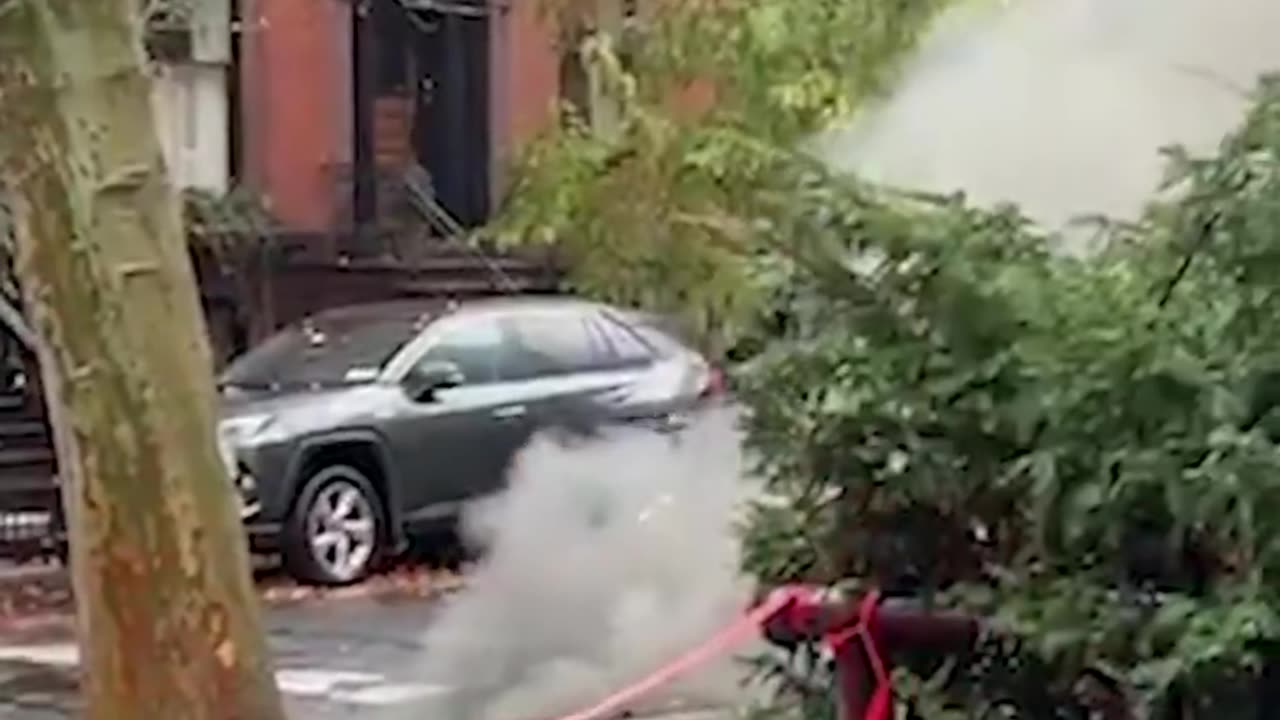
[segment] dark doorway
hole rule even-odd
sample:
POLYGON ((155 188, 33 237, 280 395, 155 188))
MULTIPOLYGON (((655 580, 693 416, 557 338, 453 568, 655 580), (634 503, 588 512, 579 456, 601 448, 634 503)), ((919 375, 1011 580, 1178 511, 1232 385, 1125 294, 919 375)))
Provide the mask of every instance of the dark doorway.
POLYGON ((376 224, 376 196, 377 174, 375 165, 372 128, 374 100, 377 94, 377 43, 374 10, 380 6, 369 0, 356 0, 351 3, 352 106, 352 145, 351 198, 353 235, 359 237, 376 224))
MULTIPOLYGON (((455 0, 449 3, 417 3, 422 9, 413 10, 414 45, 419 73, 418 98, 412 140, 416 157, 431 175, 438 201, 466 227, 482 224, 488 219, 490 208, 490 124, 489 120, 490 50, 490 18, 486 0, 455 0)), ((414 5, 414 0, 402 0, 408 5, 414 5)))
POLYGON ((241 73, 243 59, 243 40, 241 4, 243 0, 230 0, 230 16, 233 30, 230 36, 230 67, 226 75, 227 81, 227 93, 228 165, 229 177, 237 181, 243 177, 243 142, 242 113, 243 95, 241 73))
POLYGON ((490 209, 489 53, 489 11, 484 0, 365 0, 357 5, 358 26, 353 43, 357 72, 355 99, 356 216, 360 224, 383 224, 394 211, 394 189, 411 164, 420 164, 429 174, 437 202, 467 228, 486 222, 490 209))

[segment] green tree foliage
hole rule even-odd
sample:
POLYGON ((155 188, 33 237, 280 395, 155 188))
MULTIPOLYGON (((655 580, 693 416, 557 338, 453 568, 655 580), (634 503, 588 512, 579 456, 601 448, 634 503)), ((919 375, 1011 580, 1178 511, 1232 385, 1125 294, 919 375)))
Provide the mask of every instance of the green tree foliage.
POLYGON ((1147 718, 1259 718, 1254 684, 1280 636, 1280 522, 1270 511, 1280 505, 1280 210, 1280 77, 1263 81, 1248 119, 1209 158, 1171 152, 1168 190, 1139 223, 1104 227, 1102 248, 1084 257, 1053 251, 1060 239, 1045 236, 1012 209, 978 210, 956 198, 908 197, 807 170, 794 176, 784 221, 775 206, 764 243, 781 249, 785 277, 773 285, 778 337, 741 373, 749 436, 773 499, 753 509, 745 563, 763 582, 869 580, 896 592, 918 594, 989 617, 996 632, 978 656, 943 669, 932 685, 904 685, 922 717, 1084 717, 1090 681, 1115 680, 1147 718))
MULTIPOLYGON (((734 219, 753 215, 760 191, 777 185, 778 148, 789 148, 832 117, 840 117, 886 84, 897 62, 913 45, 944 0, 688 0, 660 3, 649 0, 639 15, 647 20, 628 23, 620 29, 597 28, 580 43, 584 61, 600 73, 620 113, 614 132, 597 133, 565 113, 566 123, 526 149, 498 230, 508 245, 550 245, 561 255, 575 289, 598 297, 684 314, 694 328, 732 338, 759 301, 752 278, 758 268, 740 246, 746 229, 734 219), (715 105, 709 112, 680 120, 669 112, 672 93, 695 79, 715 86, 715 105)), ((583 0, 546 0, 561 25, 586 23, 583 0)))

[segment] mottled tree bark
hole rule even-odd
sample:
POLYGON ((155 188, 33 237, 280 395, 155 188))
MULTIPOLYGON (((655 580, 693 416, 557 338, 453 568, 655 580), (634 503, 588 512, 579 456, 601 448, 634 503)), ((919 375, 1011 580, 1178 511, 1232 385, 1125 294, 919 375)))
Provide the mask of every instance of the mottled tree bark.
POLYGON ((71 533, 71 562, 84 658, 88 717, 94 720, 279 720, 284 714, 270 672, 242 529, 214 440, 215 405, 210 353, 174 194, 168 184, 155 130, 136 20, 138 0, 0 0, 0 169, 16 212, 18 271, 40 340, 42 368, 51 406, 71 533))

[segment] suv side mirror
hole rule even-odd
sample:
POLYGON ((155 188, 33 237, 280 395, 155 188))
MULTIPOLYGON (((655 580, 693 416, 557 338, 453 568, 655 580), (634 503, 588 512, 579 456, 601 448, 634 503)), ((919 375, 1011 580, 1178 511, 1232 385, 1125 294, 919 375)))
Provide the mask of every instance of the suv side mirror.
POLYGON ((437 391, 460 386, 466 379, 456 364, 446 361, 430 361, 413 366, 405 377, 402 384, 406 395, 414 401, 429 401, 437 391))

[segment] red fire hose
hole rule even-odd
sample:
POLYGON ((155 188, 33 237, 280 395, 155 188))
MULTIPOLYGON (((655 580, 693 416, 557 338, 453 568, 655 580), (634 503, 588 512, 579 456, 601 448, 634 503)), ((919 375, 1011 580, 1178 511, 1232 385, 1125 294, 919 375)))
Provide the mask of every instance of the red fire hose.
POLYGON ((557 720, 605 720, 630 704, 728 652, 762 631, 769 638, 783 643, 820 640, 830 648, 836 660, 843 720, 889 720, 892 714, 891 654, 907 647, 931 649, 940 652, 956 652, 972 646, 977 634, 977 623, 969 617, 950 613, 933 613, 909 606, 884 604, 878 592, 872 591, 854 599, 831 598, 816 588, 793 586, 774 591, 763 601, 702 644, 635 683, 616 692, 592 706, 557 720))

